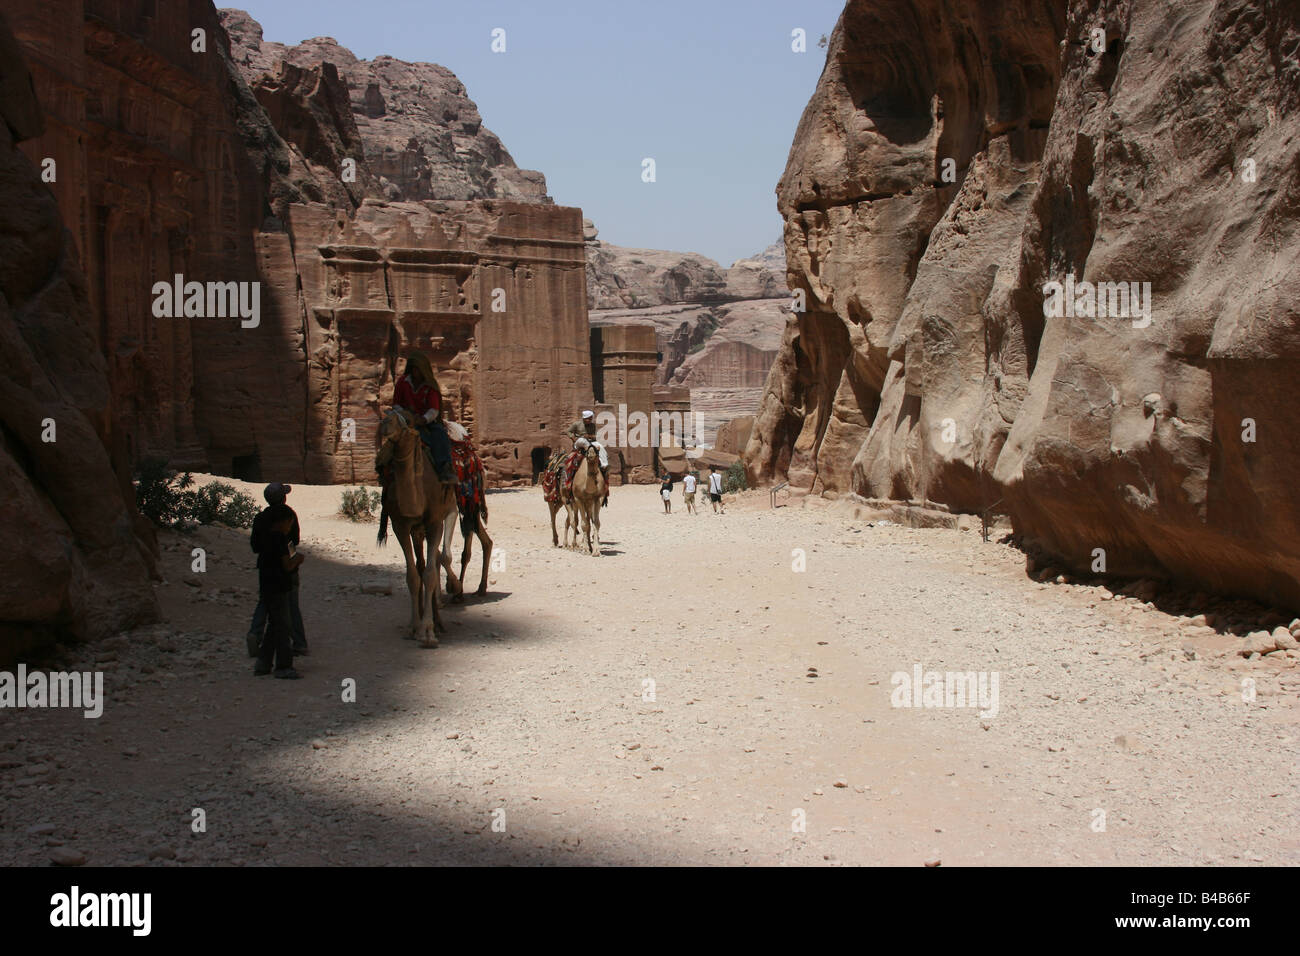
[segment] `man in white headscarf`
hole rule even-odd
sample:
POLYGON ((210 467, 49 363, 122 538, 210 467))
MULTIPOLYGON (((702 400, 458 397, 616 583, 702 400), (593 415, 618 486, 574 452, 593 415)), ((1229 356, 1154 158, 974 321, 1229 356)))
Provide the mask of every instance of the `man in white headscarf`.
MULTIPOLYGON (((608 489, 608 456, 603 444, 596 440, 597 431, 593 411, 584 409, 580 420, 574 422, 570 425, 565 434, 573 440, 575 450, 582 452, 589 447, 595 447, 598 452, 600 468, 608 489)), ((601 504, 608 505, 608 495, 601 504)))

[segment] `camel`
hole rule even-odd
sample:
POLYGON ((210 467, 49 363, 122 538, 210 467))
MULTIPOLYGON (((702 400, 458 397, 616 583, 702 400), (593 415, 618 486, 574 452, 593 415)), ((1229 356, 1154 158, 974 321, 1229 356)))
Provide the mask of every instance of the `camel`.
POLYGON ((556 516, 561 507, 566 509, 565 548, 569 547, 569 528, 571 519, 575 530, 574 537, 576 545, 576 520, 573 516, 573 505, 570 487, 566 487, 565 476, 565 463, 572 453, 557 452, 548 463, 541 477, 541 485, 550 513, 553 543, 553 547, 559 547, 560 543, 556 525, 556 516))
MULTIPOLYGON (((481 461, 468 443, 468 431, 457 422, 447 422, 446 426, 452 445, 453 461, 457 463, 463 453, 472 482, 476 485, 481 503, 475 505, 468 498, 462 499, 463 488, 458 484, 456 491, 461 530, 464 544, 461 556, 459 586, 453 590, 452 579, 448 580, 448 591, 453 594, 452 601, 459 604, 464 598, 463 586, 466 568, 472 555, 472 536, 477 536, 483 553, 481 581, 475 593, 479 595, 486 594, 493 542, 486 529, 488 514, 485 493, 485 475, 481 461)), ((445 567, 450 561, 450 552, 454 526, 453 522, 445 522, 440 557, 445 567)))
POLYGON ((425 463, 421 439, 412 418, 404 409, 394 408, 384 416, 376 437, 376 470, 392 462, 396 479, 384 490, 378 544, 385 544, 390 519, 404 555, 408 588, 411 599, 410 636, 430 648, 438 646, 436 632, 446 632, 438 611, 441 580, 437 569, 440 563, 447 573, 449 592, 462 590, 452 569, 448 547, 438 551, 448 517, 456 511, 454 487, 439 480, 433 468, 425 463))
MULTIPOLYGON (((608 492, 606 481, 600 470, 598 450, 593 446, 589 446, 583 456, 583 460, 573 478, 571 515, 574 528, 574 544, 577 545, 577 520, 581 517, 587 550, 594 556, 601 556, 599 537, 601 505, 608 492)), ((566 543, 568 535, 568 523, 566 519, 566 543)))

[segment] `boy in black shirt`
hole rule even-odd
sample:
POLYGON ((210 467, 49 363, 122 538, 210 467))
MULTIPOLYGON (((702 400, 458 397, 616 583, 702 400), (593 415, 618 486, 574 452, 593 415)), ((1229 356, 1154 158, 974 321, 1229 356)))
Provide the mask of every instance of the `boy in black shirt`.
POLYGON ((286 679, 296 679, 301 677, 293 667, 292 628, 290 601, 294 573, 304 560, 304 556, 296 554, 290 538, 295 518, 292 510, 283 504, 272 506, 262 535, 259 566, 259 593, 268 617, 267 632, 261 643, 254 674, 259 676, 271 673, 274 662, 274 677, 286 679))
MULTIPOLYGON (((265 488, 264 496, 269 506, 257 515, 253 523, 250 538, 251 549, 259 554, 258 567, 261 562, 260 554, 261 542, 270 513, 276 505, 284 504, 293 486, 274 481, 265 488)), ((293 629, 292 644, 295 655, 305 655, 309 653, 299 603, 299 577, 296 571, 293 575, 293 587, 290 597, 290 612, 293 629)), ((259 600, 247 636, 248 656, 256 657, 265 632, 266 620, 266 609, 259 600)), ((299 524, 295 513, 289 541, 296 549, 299 545, 299 524)))

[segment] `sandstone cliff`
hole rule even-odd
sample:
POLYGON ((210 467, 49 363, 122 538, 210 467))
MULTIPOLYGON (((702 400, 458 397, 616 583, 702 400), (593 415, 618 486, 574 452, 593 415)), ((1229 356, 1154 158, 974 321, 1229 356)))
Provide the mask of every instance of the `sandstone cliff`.
POLYGON ((690 389, 691 408, 705 417, 703 440, 711 443, 716 427, 729 419, 756 411, 767 375, 777 351, 789 303, 783 257, 775 255, 770 247, 755 257, 738 260, 729 270, 698 254, 619 247, 596 240, 597 229, 587 221, 587 285, 592 328, 616 325, 647 325, 656 328, 658 359, 654 374, 654 385, 684 385, 690 389))
POLYGON ((1107 573, 1172 575, 1216 588, 1300 606, 1300 504, 1291 488, 1300 447, 1284 411, 1296 374, 1300 172, 1295 149, 1300 88, 1300 7, 1246 0, 1071 0, 1018 0, 991 8, 966 0, 850 0, 832 38, 822 79, 801 121, 778 192, 792 283, 807 296, 807 311, 791 319, 746 451, 751 479, 781 478, 816 491, 935 500, 958 510, 1007 509, 1026 543, 1085 573, 1103 553, 1107 573), (1065 314, 1044 313, 1050 282, 1149 287, 1149 321, 1137 309, 1117 316, 1118 286, 1106 315, 1097 314, 1089 285, 1065 314))
POLYGON ((359 60, 329 40, 287 49, 260 43, 260 28, 244 15, 225 14, 238 42, 231 43, 210 0, 184 0, 164 5, 103 4, 89 0, 12 0, 14 32, 31 65, 37 97, 52 119, 44 133, 22 144, 30 160, 56 159, 59 176, 48 185, 70 227, 86 272, 98 346, 107 360, 113 428, 128 463, 159 454, 175 464, 253 480, 373 481, 364 444, 390 395, 400 353, 415 346, 433 352, 456 412, 473 423, 494 483, 528 480, 531 456, 555 445, 576 406, 591 403, 581 214, 546 202, 541 177, 516 169, 453 76, 438 66, 359 60), (260 315, 248 325, 229 315, 157 317, 151 289, 180 275, 187 282, 234 284, 259 291, 260 315), (385 151, 399 139, 425 158, 414 165, 385 151), (523 374, 534 384, 529 394, 505 385, 523 374), (191 44, 195 28, 206 40, 201 51, 191 44))
POLYGON ((397 200, 494 198, 549 202, 542 173, 518 168, 498 137, 484 126, 477 108, 454 73, 434 63, 409 63, 386 56, 362 61, 331 38, 315 38, 293 46, 263 41, 262 26, 243 10, 223 9, 217 12, 230 39, 233 60, 265 106, 269 95, 286 86, 302 87, 302 74, 335 73, 344 100, 327 104, 338 127, 355 127, 378 190, 366 195, 397 200))
POLYGON ((717 303, 728 299, 726 271, 710 258, 697 254, 616 246, 596 239, 588 241, 586 250, 587 266, 588 308, 593 310, 636 309, 669 305, 717 303))
POLYGON ((706 257, 695 253, 623 247, 604 242, 596 238, 598 232, 590 220, 585 220, 587 235, 587 277, 589 309, 596 311, 638 309, 690 304, 707 305, 750 299, 782 297, 786 295, 784 258, 773 256, 771 247, 755 257, 738 260, 728 269, 706 257))
POLYGON ((7 544, 0 552, 0 664, 7 664, 43 643, 92 639, 157 618, 158 610, 149 581, 154 545, 150 529, 137 519, 124 458, 109 451, 123 448, 113 430, 106 363, 97 346, 86 281, 78 265, 75 245, 37 168, 15 145, 43 133, 44 121, 22 52, 5 19, 0 15, 0 527, 7 544))

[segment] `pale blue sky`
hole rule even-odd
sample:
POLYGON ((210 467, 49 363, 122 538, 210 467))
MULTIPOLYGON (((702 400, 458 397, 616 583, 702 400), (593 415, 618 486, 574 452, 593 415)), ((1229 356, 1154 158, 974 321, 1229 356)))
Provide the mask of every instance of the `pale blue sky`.
POLYGON ((826 56, 816 41, 833 30, 843 0, 658 0, 652 4, 613 0, 469 0, 246 0, 248 12, 263 25, 265 39, 291 44, 316 36, 332 36, 362 59, 387 54, 403 60, 436 62, 452 70, 464 83, 488 127, 499 136, 520 167, 542 170, 556 203, 580 207, 599 226, 601 239, 621 245, 699 252, 727 265, 776 241, 782 232, 774 195, 800 115, 816 85, 826 56), (791 31, 799 26, 807 32, 807 53, 792 53, 791 31), (506 30, 506 53, 491 53, 491 31, 498 26, 506 30), (656 159, 657 183, 641 182, 642 158, 656 159))

